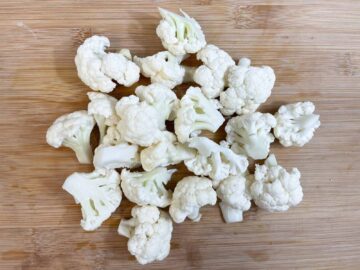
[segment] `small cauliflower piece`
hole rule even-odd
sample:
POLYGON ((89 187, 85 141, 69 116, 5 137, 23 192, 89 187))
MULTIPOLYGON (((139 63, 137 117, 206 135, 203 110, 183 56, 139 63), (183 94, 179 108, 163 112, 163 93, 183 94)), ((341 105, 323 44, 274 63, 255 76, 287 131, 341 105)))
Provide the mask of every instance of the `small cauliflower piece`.
POLYGON ((112 92, 117 85, 111 80, 115 80, 122 85, 129 86, 138 81, 140 70, 135 63, 131 62, 130 52, 127 50, 122 50, 118 53, 105 53, 105 49, 111 45, 107 37, 95 35, 85 40, 83 44, 79 46, 75 60, 79 78, 94 91, 100 91, 106 93, 112 92))
POLYGON ((116 126, 111 126, 107 128, 105 136, 103 138, 102 144, 107 145, 117 145, 121 143, 125 142, 121 137, 121 135, 119 131, 116 126))
POLYGON ((242 155, 236 154, 224 143, 218 144, 205 137, 193 137, 189 143, 189 147, 197 150, 197 154, 194 158, 186 160, 184 162, 188 170, 199 176, 208 176, 211 178, 214 189, 219 185, 219 183, 230 175, 237 175, 246 172, 248 166, 248 162, 246 157, 242 155))
POLYGON ((145 102, 140 102, 138 97, 132 95, 121 98, 116 105, 116 111, 120 119, 117 125, 118 130, 122 139, 133 144, 135 144, 146 147, 151 145, 160 141, 163 135, 162 131, 165 126, 160 117, 156 109, 152 106, 145 102))
POLYGON ((174 221, 174 222, 179 223, 183 222, 187 217, 192 220, 196 222, 200 221, 201 217, 200 208, 206 205, 215 205, 217 200, 216 193, 212 187, 212 183, 209 179, 202 177, 190 176, 184 178, 178 182, 175 188, 172 201, 169 210, 170 215, 174 221))
POLYGON ((171 202, 172 192, 165 189, 164 185, 166 185, 170 180, 173 173, 177 170, 168 170, 165 168, 157 168, 152 171, 148 172, 131 172, 125 169, 122 170, 121 175, 121 187, 125 195, 130 201, 135 203, 139 205, 152 205, 160 207, 164 207, 169 206, 171 202))
POLYGON ((150 78, 152 83, 160 83, 166 86, 171 89, 178 85, 182 84, 185 74, 185 67, 181 66, 180 64, 183 58, 174 56, 170 52, 166 51, 162 51, 154 55, 142 58, 135 56, 134 61, 140 68, 143 76, 150 78))
POLYGON ((227 83, 227 71, 230 66, 234 66, 235 63, 229 54, 214 45, 208 44, 207 46, 197 53, 197 59, 202 61, 204 64, 197 68, 194 74, 193 78, 195 82, 201 86, 201 90, 207 98, 214 98, 218 97, 223 90, 227 83))
POLYGON ((162 41, 162 45, 174 55, 184 55, 190 53, 196 53, 203 48, 206 44, 205 37, 200 26, 197 21, 189 16, 184 12, 180 10, 183 16, 177 14, 161 8, 158 9, 162 18, 159 25, 157 26, 156 33, 161 40, 162 41))
POLYGON ((312 138, 316 129, 320 126, 319 115, 314 114, 315 108, 314 104, 311 102, 297 102, 299 103, 290 104, 281 106, 275 116, 277 123, 274 129, 274 134, 276 138, 278 138, 281 144, 286 147, 292 146, 296 146, 301 147, 310 141, 312 138))
POLYGON ((127 220, 122 219, 119 225, 118 232, 119 234, 128 238, 128 249, 131 254, 136 257, 138 262, 143 265, 156 261, 160 261, 166 258, 170 251, 170 243, 172 236, 173 227, 171 219, 168 214, 160 210, 154 206, 134 206, 131 212, 132 218, 127 220))
POLYGON ((274 136, 270 133, 272 128, 276 126, 276 120, 274 116, 268 113, 263 114, 259 112, 255 112, 230 119, 225 128, 227 135, 226 139, 229 144, 232 145, 231 148, 234 152, 239 153, 245 154, 250 157, 256 160, 260 159, 264 159, 268 156, 270 149, 270 145, 274 140, 274 136))
POLYGON ((140 165, 139 147, 136 145, 132 145, 125 142, 120 144, 112 146, 113 145, 106 145, 100 144, 95 150, 93 162, 95 168, 111 169, 122 168, 132 168, 139 167, 140 165))
POLYGON ((169 132, 164 132, 164 138, 160 142, 142 150, 140 154, 140 158, 142 166, 145 171, 151 171, 158 167, 165 167, 169 165, 174 165, 191 158, 195 157, 195 151, 187 146, 176 141, 176 137, 173 133, 169 132))
POLYGON ((217 110, 217 106, 215 102, 206 98, 198 87, 189 87, 185 94, 180 101, 179 107, 177 111, 175 122, 175 132, 177 136, 179 141, 182 143, 189 141, 190 137, 196 136, 203 130, 207 130, 215 133, 225 120, 221 113, 217 110))
POLYGON ((243 175, 239 174, 240 175, 231 176, 222 181, 217 189, 217 196, 221 199, 220 206, 223 217, 226 223, 230 223, 239 222, 243 221, 243 212, 249 210, 251 205, 250 183, 243 175))
POLYGON ((93 92, 88 92, 87 94, 90 100, 88 107, 88 114, 93 116, 99 129, 100 137, 100 142, 102 142, 105 135, 107 127, 111 126, 116 125, 119 120, 118 116, 116 115, 115 106, 118 100, 106 94, 93 92))
POLYGON ((291 172, 287 172, 284 168, 277 164, 276 157, 272 154, 266 160, 264 165, 256 165, 254 177, 254 181, 251 185, 250 189, 251 195, 257 206, 270 212, 277 212, 286 211, 291 207, 298 205, 302 201, 303 193, 300 181, 301 174, 297 168, 293 168, 291 172))
POLYGON ((250 66, 251 62, 250 59, 242 58, 237 66, 233 66, 228 69, 228 82, 229 88, 220 94, 220 102, 222 106, 221 112, 225 115, 231 115, 235 113, 240 115, 255 112, 260 105, 266 101, 271 94, 271 91, 274 86, 276 77, 272 68, 268 66, 256 67, 250 66))
POLYGON ((90 173, 74 173, 67 178, 63 185, 63 189, 69 193, 74 197, 76 203, 81 205, 82 219, 80 224, 85 231, 92 231, 100 227, 103 222, 108 219, 111 215, 119 206, 121 202, 122 196, 119 184, 120 184, 120 175, 114 170, 96 170, 90 173))
POLYGON ((55 148, 59 148, 61 146, 69 147, 74 151, 79 162, 83 164, 91 164, 93 155, 90 143, 90 138, 91 132, 95 124, 93 117, 88 115, 87 111, 83 110, 81 111, 77 111, 72 113, 66 114, 57 118, 47 131, 46 138, 47 143, 55 148))

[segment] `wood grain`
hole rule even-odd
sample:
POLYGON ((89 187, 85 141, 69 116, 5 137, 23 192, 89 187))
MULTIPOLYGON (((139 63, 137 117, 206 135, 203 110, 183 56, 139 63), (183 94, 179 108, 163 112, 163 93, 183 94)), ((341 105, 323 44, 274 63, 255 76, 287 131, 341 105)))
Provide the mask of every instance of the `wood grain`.
MULTIPOLYGON (((156 8, 160 6, 174 10, 181 7, 201 23, 209 41, 228 51, 236 59, 243 56, 251 57, 255 65, 267 64, 274 67, 278 79, 273 94, 260 111, 274 112, 280 104, 304 100, 313 100, 321 117, 322 125, 311 142, 303 148, 286 149, 275 143, 271 149, 286 168, 297 167, 301 170, 305 197, 300 206, 282 214, 272 214, 253 208, 245 214, 245 221, 240 224, 224 225, 218 207, 208 207, 203 210, 203 220, 199 223, 186 222, 175 226, 170 255, 165 261, 146 266, 146 269, 359 269, 360 259, 360 135, 360 1, 255 0, 233 1, 198 0, 194 1, 50 1, 2 0, 0 4, 0 172, 0 269, 142 269, 126 250, 126 239, 117 235, 116 230, 120 218, 128 218, 132 204, 125 201, 112 217, 97 232, 85 233, 79 226, 80 210, 71 197, 60 188, 64 180, 73 171, 90 171, 91 167, 77 164, 72 152, 66 149, 56 150, 45 144, 45 132, 52 121, 59 115, 86 107, 88 89, 77 77, 73 60, 77 46, 87 37, 93 34, 106 34, 112 42, 112 49, 130 48, 134 54, 145 56, 163 49, 154 32, 159 19, 156 8)), ((117 98, 134 90, 117 87, 115 94, 117 98)), ((181 166, 172 185, 187 173, 181 166)), ((221 132, 213 137, 220 140, 221 132)))

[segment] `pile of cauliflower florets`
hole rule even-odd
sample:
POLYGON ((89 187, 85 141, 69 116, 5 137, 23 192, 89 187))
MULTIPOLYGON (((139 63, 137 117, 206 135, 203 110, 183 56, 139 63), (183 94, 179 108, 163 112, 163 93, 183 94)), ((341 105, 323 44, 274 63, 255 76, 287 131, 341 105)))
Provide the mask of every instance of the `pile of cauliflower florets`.
POLYGON ((105 36, 91 36, 78 48, 75 62, 80 79, 95 92, 88 92, 89 101, 88 108, 59 117, 48 130, 46 137, 48 144, 56 148, 63 146, 73 149, 80 163, 93 163, 95 170, 90 173, 74 173, 68 177, 63 185, 63 189, 70 193, 81 207, 82 215, 81 226, 88 231, 96 230, 120 205, 123 193, 127 199, 136 204, 131 211, 132 218, 120 222, 118 233, 128 238, 128 249, 142 265, 163 259, 169 255, 173 226, 172 222, 181 223, 187 218, 196 222, 201 219, 200 208, 206 205, 215 205, 218 199, 224 220, 228 223, 243 221, 243 212, 250 209, 252 200, 257 206, 270 212, 285 211, 301 202, 303 197, 299 169, 293 168, 290 172, 278 164, 274 155, 268 152, 276 137, 283 146, 302 146, 311 140, 315 130, 320 126, 319 115, 314 114, 315 106, 310 102, 301 102, 281 106, 275 115, 255 111, 270 97, 275 81, 275 74, 270 66, 254 67, 249 59, 241 58, 237 65, 229 54, 212 44, 207 44, 200 25, 184 12, 180 15, 160 8, 162 19, 155 30, 166 50, 147 57, 132 57, 128 48, 115 53, 105 52, 111 43, 105 36), (151 79, 151 84, 138 86, 134 95, 125 96, 118 100, 107 94, 114 90, 117 84, 128 87, 139 81, 140 74, 151 79), (165 187, 177 169, 167 169, 167 166, 182 163, 195 175, 186 177, 179 181, 173 192, 165 187), (217 143, 201 135, 202 131, 216 132, 225 122, 224 115, 229 119, 225 125, 226 140, 217 143), (189 87, 180 100, 173 89, 184 82, 195 82, 199 87, 189 87), (95 125, 99 128, 100 142, 93 154, 90 144, 90 136, 95 125), (194 54, 203 64, 198 67, 188 67, 180 63, 190 54, 194 54), (248 172, 248 158, 255 160, 266 159, 264 165, 256 165, 254 175, 248 172), (166 121, 174 121, 175 134, 167 130, 166 121), (169 207, 169 214, 159 208, 169 207))

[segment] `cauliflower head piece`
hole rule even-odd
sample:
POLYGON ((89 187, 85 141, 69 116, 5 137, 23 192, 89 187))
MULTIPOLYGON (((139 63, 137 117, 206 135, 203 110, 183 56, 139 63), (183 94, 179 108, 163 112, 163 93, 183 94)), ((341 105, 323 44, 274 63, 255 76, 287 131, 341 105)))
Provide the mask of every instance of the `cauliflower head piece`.
POLYGON ((163 46, 174 55, 184 55, 190 53, 196 53, 203 48, 206 44, 205 36, 202 31, 201 27, 196 20, 181 10, 180 11, 183 16, 177 14, 161 8, 158 9, 162 18, 159 25, 157 26, 156 33, 161 40, 163 46))
POLYGON ((123 219, 121 221, 118 228, 118 233, 123 236, 129 238, 128 243, 128 250, 137 260, 141 264, 147 264, 156 261, 160 261, 166 258, 170 251, 170 243, 172 236, 173 225, 171 219, 168 214, 160 210, 154 206, 134 206, 131 212, 132 218, 127 220, 123 219))
POLYGON ((221 110, 224 115, 231 115, 235 113, 240 115, 255 112, 259 106, 267 100, 270 95, 275 83, 275 74, 272 68, 268 66, 256 67, 250 66, 250 60, 246 58, 242 58, 237 66, 231 66, 228 70, 228 82, 229 88, 220 94, 220 103, 223 105, 221 110))
POLYGON ((230 67, 235 65, 235 63, 229 54, 214 45, 209 44, 197 53, 197 59, 202 61, 204 64, 197 68, 194 74, 193 78, 195 82, 201 86, 201 90, 207 98, 214 98, 218 97, 223 90, 227 83, 227 71, 230 67))
POLYGON ((255 204, 261 208, 271 212, 277 212, 286 211, 291 207, 298 205, 302 201, 303 193, 300 181, 301 174, 297 168, 293 168, 290 173, 278 164, 275 157, 272 153, 266 160, 264 165, 256 165, 254 177, 254 182, 251 184, 250 189, 251 195, 254 200, 255 204))
POLYGON ((190 87, 180 101, 179 107, 177 110, 175 122, 175 132, 177 136, 179 141, 182 143, 189 141, 191 137, 198 135, 202 130, 207 130, 215 133, 225 120, 221 113, 217 110, 217 106, 215 102, 206 98, 198 87, 190 87))
POLYGON ((245 154, 255 160, 261 159, 265 159, 268 155, 270 150, 270 145, 274 140, 274 136, 270 133, 272 128, 276 127, 276 120, 274 116, 268 113, 262 114, 264 113, 256 112, 240 116, 234 117, 230 119, 225 128, 227 135, 226 139, 229 144, 232 145, 231 149, 235 152, 245 154))
POLYGON ((122 196, 119 184, 120 184, 120 175, 114 170, 96 170, 90 173, 74 173, 67 178, 62 187, 66 191, 74 197, 76 203, 81 205, 82 218, 81 223, 82 228, 87 231, 92 231, 100 227, 103 222, 108 219, 111 215, 119 206, 121 202, 122 196))
POLYGON ((57 118, 47 131, 46 136, 46 140, 49 145, 55 148, 59 148, 60 146, 64 146, 70 148, 74 151, 79 162, 83 164, 91 164, 93 155, 90 143, 90 138, 91 132, 95 124, 95 122, 92 116, 88 115, 87 111, 83 110, 81 111, 77 111, 72 113, 66 114, 57 118))
POLYGON ((174 222, 179 223, 183 222, 187 217, 192 220, 196 222, 200 221, 201 217, 200 208, 206 205, 215 205, 217 200, 216 193, 212 187, 212 183, 209 179, 202 177, 190 176, 184 178, 178 182, 175 188, 172 201, 169 210, 170 215, 174 221, 174 222))
POLYGON ((276 138, 278 138, 281 144, 286 147, 292 146, 296 146, 301 147, 310 141, 312 138, 316 129, 320 126, 319 115, 314 114, 315 108, 314 104, 311 102, 297 102, 299 103, 290 104, 281 106, 275 116, 277 123, 274 129, 274 134, 276 138))
POLYGON ((152 171, 148 172, 131 172, 125 169, 122 170, 121 175, 121 181, 122 179, 121 187, 125 195, 130 201, 135 203, 139 205, 152 205, 160 207, 165 207, 170 205, 172 195, 171 191, 165 189, 164 185, 166 185, 170 180, 173 173, 177 170, 168 170, 165 168, 157 168, 152 171))

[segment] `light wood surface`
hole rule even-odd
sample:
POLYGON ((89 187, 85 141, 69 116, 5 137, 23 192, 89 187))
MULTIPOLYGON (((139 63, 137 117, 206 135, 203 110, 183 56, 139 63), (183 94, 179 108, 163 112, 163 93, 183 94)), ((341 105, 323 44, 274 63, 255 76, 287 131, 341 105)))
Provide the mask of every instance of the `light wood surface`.
MULTIPOLYGON (((360 1, 305 1, 265 1, 215 1, 208 0, 186 1, 48 1, 2 0, 0 6, 0 269, 274 269, 359 269, 360 259, 360 7, 360 1), (271 97, 260 111, 274 112, 281 104, 307 100, 313 101, 321 118, 322 125, 311 142, 302 148, 283 148, 275 143, 271 148, 285 168, 297 167, 301 172, 305 197, 300 206, 282 214, 267 213, 254 207, 246 214, 244 223, 228 225, 223 223, 218 207, 205 207, 201 223, 186 222, 174 227, 171 253, 165 261, 141 268, 127 251, 125 238, 118 236, 116 231, 120 218, 129 216, 131 204, 124 200, 114 215, 98 230, 92 233, 84 232, 79 225, 80 209, 69 195, 61 189, 64 179, 74 171, 91 171, 91 166, 78 165, 73 153, 66 149, 56 150, 45 144, 45 132, 54 119, 64 113, 86 108, 88 88, 78 79, 73 60, 77 46, 93 33, 109 36, 112 49, 130 48, 133 53, 143 56, 163 50, 154 30, 159 21, 157 6, 175 10, 180 7, 197 19, 203 27, 208 41, 226 50, 236 59, 243 56, 249 56, 255 65, 271 65, 276 71, 277 81, 271 97)), ((134 90, 117 87, 115 95, 119 97, 134 90)), ((181 167, 173 184, 187 172, 181 167)), ((221 132, 214 137, 220 140, 221 132)))

